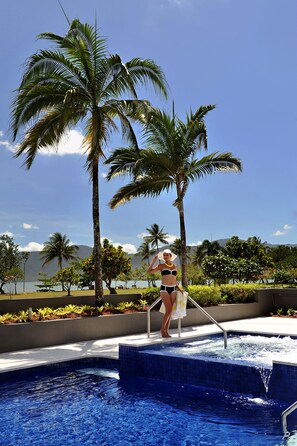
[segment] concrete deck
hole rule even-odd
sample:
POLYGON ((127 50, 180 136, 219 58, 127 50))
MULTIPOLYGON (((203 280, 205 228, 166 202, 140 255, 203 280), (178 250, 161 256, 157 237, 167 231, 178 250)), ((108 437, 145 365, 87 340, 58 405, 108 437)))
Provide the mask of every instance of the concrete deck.
MULTIPOLYGON (((200 326, 182 328, 181 338, 178 337, 177 330, 171 330, 172 338, 164 339, 160 337, 160 333, 152 333, 149 340, 146 333, 128 336, 96 340, 71 344, 62 345, 0 354, 0 373, 23 369, 53 363, 61 362, 91 356, 118 359, 118 347, 120 343, 137 345, 160 342, 169 342, 201 335, 219 333, 220 331, 215 325, 211 324, 200 326)), ((260 318, 247 319, 221 323, 222 327, 228 331, 244 331, 250 333, 293 336, 297 336, 297 319, 293 319, 272 317, 258 317, 260 318)))

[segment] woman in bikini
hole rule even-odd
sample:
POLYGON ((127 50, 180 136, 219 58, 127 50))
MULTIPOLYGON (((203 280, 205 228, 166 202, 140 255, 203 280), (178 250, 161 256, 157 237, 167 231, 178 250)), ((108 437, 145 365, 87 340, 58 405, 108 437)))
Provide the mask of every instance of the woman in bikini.
POLYGON ((163 302, 165 306, 166 311, 163 318, 161 329, 161 333, 162 337, 171 337, 168 332, 170 323, 173 306, 176 299, 176 292, 178 288, 177 277, 177 267, 173 263, 173 261, 177 256, 168 249, 165 249, 164 251, 155 256, 147 271, 148 274, 153 274, 160 271, 162 276, 162 283, 160 289, 160 294, 163 302), (163 260, 165 263, 154 267, 154 265, 157 259, 163 260))

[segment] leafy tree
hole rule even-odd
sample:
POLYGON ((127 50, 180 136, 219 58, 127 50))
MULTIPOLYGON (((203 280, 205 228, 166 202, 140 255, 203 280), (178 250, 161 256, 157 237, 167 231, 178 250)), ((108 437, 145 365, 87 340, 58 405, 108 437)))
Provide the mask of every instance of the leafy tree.
POLYGON ((269 253, 269 248, 262 243, 260 239, 256 237, 249 237, 246 241, 240 240, 237 236, 233 236, 230 240, 227 241, 226 246, 224 251, 226 255, 232 258, 239 259, 243 259, 255 262, 262 268, 268 268, 273 265, 273 261, 269 253))
POLYGON ((199 267, 196 265, 192 263, 191 262, 188 266, 188 278, 191 285, 205 285, 206 283, 206 277, 201 267, 199 267))
POLYGON ((46 273, 40 273, 39 272, 37 281, 41 283, 38 284, 34 286, 40 290, 38 291, 46 292, 50 291, 54 291, 54 289, 53 287, 57 285, 53 278, 49 278, 46 273))
MULTIPOLYGON (((60 271, 62 270, 63 259, 65 261, 75 260, 76 258, 75 254, 78 250, 78 246, 71 244, 69 240, 66 235, 62 235, 61 233, 57 232, 50 236, 48 241, 44 243, 44 247, 40 254, 41 258, 43 261, 43 266, 49 263, 55 259, 57 259, 58 266, 60 271)), ((62 281, 62 290, 65 289, 62 281)))
POLYGON ((24 251, 21 254, 21 261, 23 265, 23 292, 25 292, 26 273, 26 264, 30 256, 30 252, 24 251))
POLYGON ((201 266, 202 261, 205 257, 219 254, 222 250, 222 248, 218 242, 214 241, 204 240, 201 245, 197 246, 194 256, 194 257, 193 261, 194 265, 201 266))
POLYGON ((70 293, 72 285, 78 285, 80 280, 80 275, 78 271, 76 270, 74 266, 70 266, 61 270, 57 273, 54 275, 53 280, 59 282, 63 284, 64 288, 67 292, 68 296, 70 296, 70 293))
POLYGON ((111 286, 112 280, 114 280, 121 272, 127 274, 131 269, 130 257, 127 257, 121 246, 116 247, 109 243, 108 239, 104 239, 102 246, 102 276, 110 293, 116 293, 116 290, 111 286))
POLYGON ((20 267, 21 259, 21 255, 18 249, 18 245, 14 243, 13 238, 4 234, 0 236, 0 294, 5 294, 3 287, 7 281, 7 277, 12 276, 9 273, 12 269, 20 267))
POLYGON ((207 133, 204 119, 208 112, 214 109, 215 105, 201 106, 201 107, 187 115, 186 122, 181 121, 173 113, 173 117, 159 110, 152 112, 145 128, 145 150, 134 147, 116 149, 106 162, 111 165, 107 178, 110 179, 119 174, 131 176, 132 181, 119 189, 110 202, 111 209, 136 197, 148 196, 157 197, 163 192, 168 192, 171 188, 175 188, 176 198, 172 204, 178 209, 180 227, 180 236, 182 247, 181 253, 182 267, 182 285, 187 286, 187 252, 184 201, 190 183, 203 178, 208 175, 221 171, 241 171, 241 162, 230 153, 214 153, 197 158, 203 148, 207 150, 207 133))
POLYGON ((9 288, 9 293, 11 296, 13 292, 12 287, 14 288, 14 293, 16 296, 17 292, 17 283, 21 280, 23 279, 23 271, 18 267, 14 267, 7 271, 7 273, 5 279, 6 284, 9 288))
POLYGON ((130 120, 144 119, 149 106, 149 102, 137 99, 136 86, 150 83, 166 97, 166 83, 162 70, 150 59, 134 58, 124 64, 119 55, 111 55, 108 51, 106 41, 99 33, 96 27, 82 23, 77 19, 72 21, 66 35, 62 36, 51 33, 43 33, 38 37, 54 43, 57 47, 38 51, 29 58, 20 86, 17 91, 12 110, 12 128, 14 141, 23 128, 25 132, 15 156, 25 155, 27 169, 31 167, 38 151, 59 142, 65 131, 81 122, 85 129, 83 151, 87 154, 86 167, 92 182, 92 205, 95 273, 95 292, 97 303, 103 298, 103 287, 102 283, 99 205, 99 160, 104 154, 103 150, 112 132, 117 129, 115 118, 120 122, 125 137, 134 144, 136 140, 130 120))
POLYGON ((274 262, 276 267, 281 269, 283 268, 287 269, 288 268, 296 268, 297 266, 297 247, 293 246, 284 245, 280 245, 269 249, 269 253, 274 262))
MULTIPOLYGON (((116 247, 109 243, 108 239, 104 239, 102 246, 102 277, 107 287, 111 294, 116 294, 116 290, 111 285, 112 281, 118 278, 119 274, 122 273, 127 274, 131 269, 130 257, 127 257, 121 246, 116 247)), ((94 279, 95 271, 93 255, 82 262, 82 268, 85 273, 90 277, 94 279)))
POLYGON ((146 228, 146 231, 148 231, 149 235, 144 237, 144 241, 149 243, 150 245, 151 243, 152 248, 156 248, 156 249, 159 254, 159 243, 168 244, 167 240, 168 234, 164 232, 163 231, 164 227, 160 228, 158 224, 154 223, 148 228, 146 228))
POLYGON ((202 263, 202 268, 205 275, 209 278, 213 280, 217 284, 228 283, 231 279, 237 275, 237 260, 225 255, 220 254, 218 255, 205 257, 202 263))

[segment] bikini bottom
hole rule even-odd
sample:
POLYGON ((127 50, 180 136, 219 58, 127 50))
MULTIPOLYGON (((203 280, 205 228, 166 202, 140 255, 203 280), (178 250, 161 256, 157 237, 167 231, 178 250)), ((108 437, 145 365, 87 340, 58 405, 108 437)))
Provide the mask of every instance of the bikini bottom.
POLYGON ((176 285, 172 286, 163 285, 163 283, 160 288, 160 292, 166 292, 170 295, 172 292, 176 291, 176 285))

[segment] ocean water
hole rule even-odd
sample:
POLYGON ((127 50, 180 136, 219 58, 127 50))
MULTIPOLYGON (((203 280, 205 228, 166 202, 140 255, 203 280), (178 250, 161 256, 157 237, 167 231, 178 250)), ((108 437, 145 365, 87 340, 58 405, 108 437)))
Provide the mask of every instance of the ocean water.
MULTIPOLYGON (((25 293, 38 291, 38 287, 34 286, 41 283, 37 282, 24 282, 26 283, 21 282, 17 283, 17 293, 21 293, 25 292, 27 292, 25 293)), ((122 286, 127 288, 128 289, 130 288, 134 288, 135 282, 133 281, 128 281, 126 285, 124 282, 118 281, 112 283, 112 286, 117 287, 122 286)), ((137 281, 136 283, 136 287, 139 288, 146 288, 149 286, 148 285, 147 281, 137 281)), ((7 294, 10 294, 10 287, 11 289, 12 294, 16 294, 14 292, 14 285, 13 287, 9 286, 4 286, 4 289, 7 294)), ((61 290, 61 285, 54 287, 54 290, 59 291, 61 290)), ((71 290, 77 290, 78 288, 77 286, 73 286, 71 290)), ((156 285, 159 286, 159 282, 157 280, 156 285)), ((106 289, 106 285, 103 285, 103 288, 106 289)))

